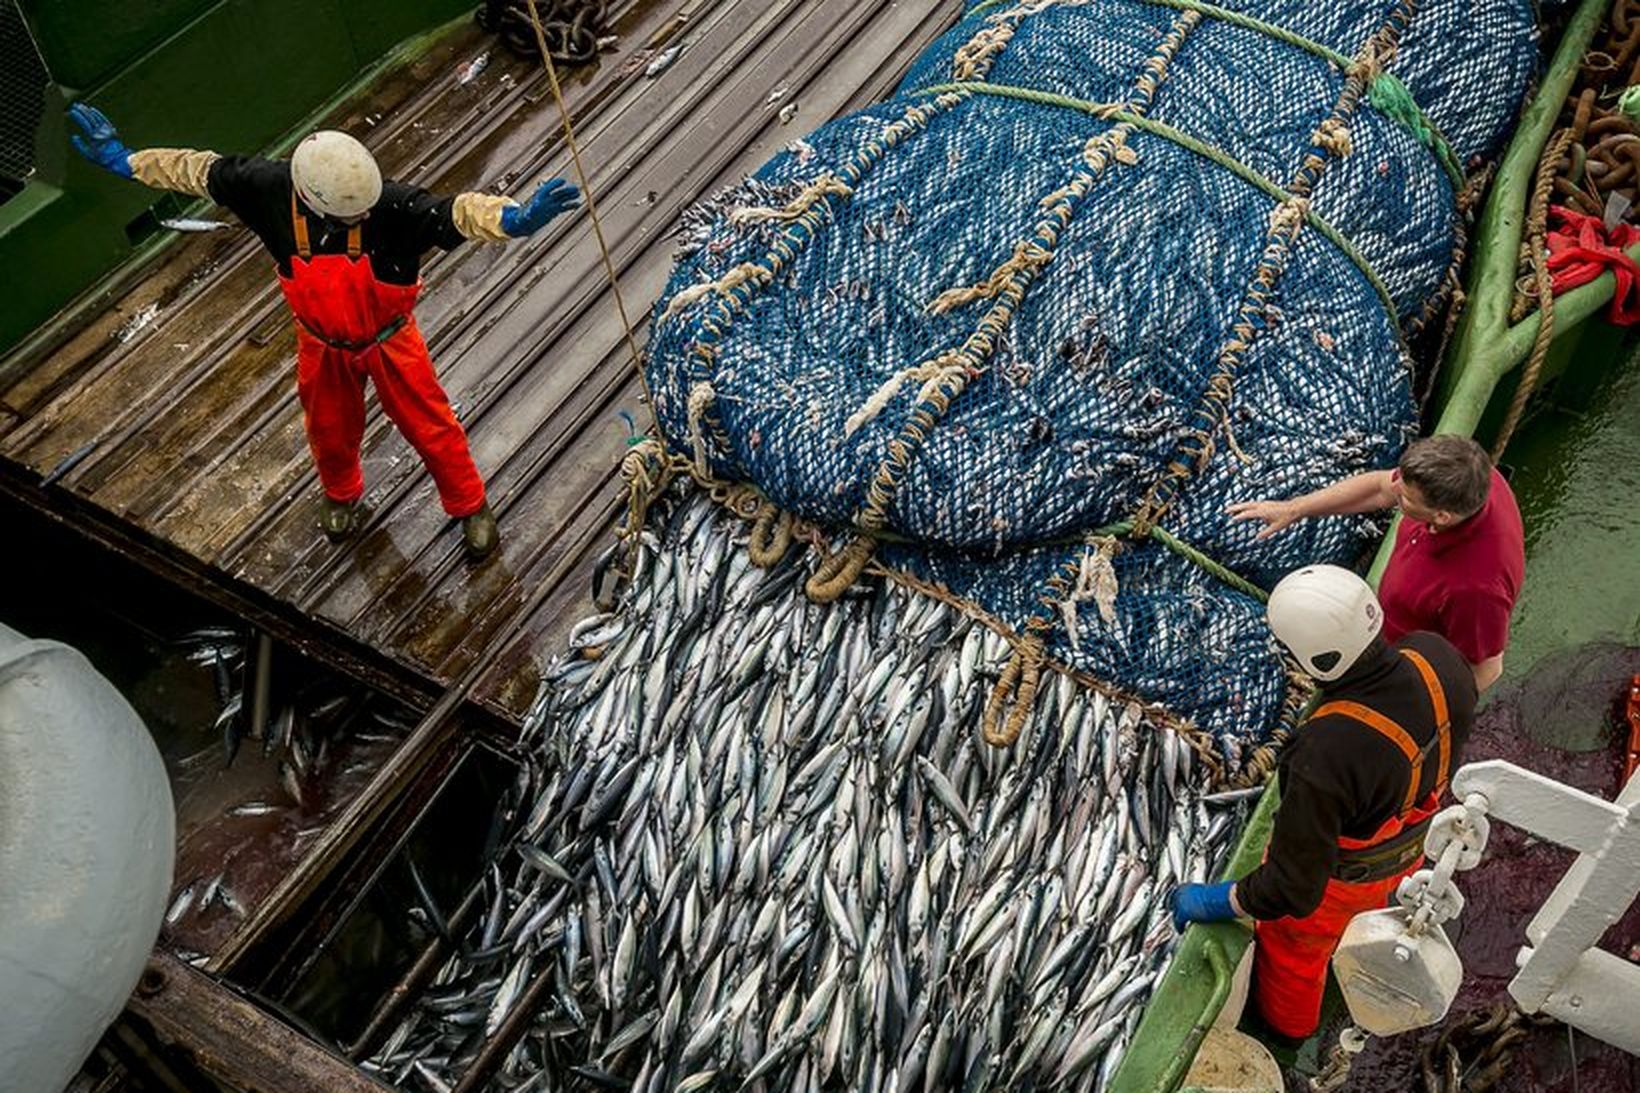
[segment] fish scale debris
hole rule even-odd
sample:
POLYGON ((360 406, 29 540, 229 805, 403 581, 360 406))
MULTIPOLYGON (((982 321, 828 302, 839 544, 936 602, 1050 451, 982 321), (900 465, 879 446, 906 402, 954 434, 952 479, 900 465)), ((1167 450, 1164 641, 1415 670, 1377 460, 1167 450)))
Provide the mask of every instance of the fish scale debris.
POLYGON ((1165 899, 1177 883, 1217 874, 1235 825, 1210 819, 1185 742, 1132 706, 1076 686, 1044 686, 1019 745, 998 751, 980 739, 981 707, 1008 653, 1005 640, 940 602, 882 580, 826 606, 802 597, 807 556, 795 551, 769 571, 752 567, 738 542, 743 526, 700 493, 678 487, 656 508, 622 607, 577 626, 569 654, 549 666, 521 737, 531 759, 501 807, 513 833, 486 873, 486 910, 367 1068, 390 1078, 454 1085, 538 975, 551 980, 491 1088, 569 1089, 608 1079, 640 1093, 693 1089, 1001 1089, 1029 1079, 1040 1088, 1097 1089, 1113 1070, 1176 943, 1165 899))

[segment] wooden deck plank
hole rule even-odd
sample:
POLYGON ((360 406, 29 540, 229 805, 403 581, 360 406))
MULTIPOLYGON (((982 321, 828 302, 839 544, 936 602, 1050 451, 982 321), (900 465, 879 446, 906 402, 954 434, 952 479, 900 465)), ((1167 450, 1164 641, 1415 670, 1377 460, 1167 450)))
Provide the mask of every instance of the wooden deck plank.
MULTIPOLYGON (((710 184, 720 179, 721 162, 733 156, 750 167, 766 157, 770 149, 759 146, 756 135, 779 127, 766 103, 768 82, 792 79, 795 73, 781 65, 765 65, 766 79, 727 82, 698 119, 698 124, 714 133, 715 162, 702 163, 700 153, 687 138, 673 141, 642 160, 642 168, 606 199, 605 230, 617 254, 636 253, 642 276, 627 289, 644 308, 659 292, 670 266, 670 247, 654 246, 653 215, 659 205, 667 212, 667 224, 710 184), (683 171, 691 163, 699 177, 675 188, 666 201, 634 207, 634 202, 683 171)), ((587 235, 555 269, 571 268, 561 284, 590 286, 574 308, 589 327, 578 337, 560 337, 544 344, 515 383, 498 393, 497 403, 474 432, 474 442, 481 461, 491 451, 512 452, 517 441, 528 441, 530 422, 543 422, 542 406, 557 408, 552 392, 529 380, 546 372, 549 384, 557 385, 565 367, 554 364, 557 356, 582 368, 598 365, 599 356, 614 357, 614 368, 630 368, 630 364, 611 352, 621 345, 621 333, 612 300, 600 281, 598 259, 587 235), (489 423, 524 422, 527 428, 494 441, 489 423)), ((793 68, 810 47, 810 35, 825 28, 832 35, 824 40, 839 49, 864 22, 825 19, 812 7, 788 27, 784 43, 793 68)), ((369 605, 370 616, 354 618, 350 624, 370 641, 394 645, 393 630, 374 621, 388 615, 389 626, 397 624, 398 598, 389 595, 369 605)), ((499 345, 479 346, 463 360, 483 362, 501 350, 499 345)), ((552 298, 562 291, 559 284, 543 284, 539 294, 552 298)), ((620 438, 613 420, 597 439, 600 446, 607 437, 620 438)), ((532 525, 521 521, 517 532, 528 535, 532 525)), ((566 459, 574 466, 588 457, 571 455, 566 459)), ((328 598, 321 610, 335 620, 328 598)), ((573 382, 596 382, 589 372, 573 382)), ((563 472, 547 474, 546 481, 555 483, 563 472)), ((511 536, 514 521, 503 512, 511 536)))
POLYGON ((128 1005, 130 1012, 148 1024, 162 1044, 177 1047, 191 1064, 235 1089, 278 1089, 291 1093, 389 1093, 391 1087, 366 1074, 340 1055, 327 1050, 220 981, 158 951, 151 958, 128 1005))
MULTIPOLYGON (((515 719, 527 704, 565 623, 587 608, 586 577, 623 503, 617 469, 626 444, 615 410, 647 416, 586 217, 573 217, 530 241, 502 247, 465 246, 429 262, 418 317, 468 432, 504 531, 498 556, 471 567, 417 457, 373 407, 363 451, 371 513, 359 537, 338 550, 315 531, 319 496, 293 392, 290 325, 265 258, 245 233, 187 241, 117 299, 123 309, 169 300, 150 326, 124 344, 111 342, 112 311, 0 394, 18 419, 0 427, 0 459, 37 474, 98 437, 98 448, 61 483, 138 540, 155 542, 236 590, 254 589, 327 640, 352 642, 441 687, 484 664, 473 700, 515 719)), ((687 205, 737 180, 822 119, 884 96, 916 53, 956 17, 959 0, 914 5, 882 0, 667 0, 634 3, 621 22, 622 52, 574 78, 568 92, 629 310, 641 333, 672 266, 670 233, 687 205), (677 40, 690 47, 655 80, 626 60, 636 43, 677 40), (768 96, 779 87, 802 108, 797 122, 783 126, 768 96)), ((515 184, 566 170, 557 114, 537 71, 495 49, 483 86, 455 89, 449 71, 483 41, 465 29, 428 54, 414 87, 390 80, 334 115, 357 130, 373 109, 388 109, 371 138, 386 171, 440 190, 515 184)))

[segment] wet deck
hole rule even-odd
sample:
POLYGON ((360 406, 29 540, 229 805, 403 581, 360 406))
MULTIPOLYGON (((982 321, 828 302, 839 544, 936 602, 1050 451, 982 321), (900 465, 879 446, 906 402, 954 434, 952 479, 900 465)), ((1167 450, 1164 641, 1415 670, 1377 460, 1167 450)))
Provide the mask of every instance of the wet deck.
MULTIPOLYGON (((352 545, 332 548, 315 530, 320 493, 307 454, 293 382, 293 332, 263 251, 244 229, 187 237, 113 292, 107 311, 60 344, 0 363, 0 488, 256 618, 287 640, 403 689, 440 690, 485 663, 471 697, 513 720, 533 696, 539 665, 568 624, 587 610, 590 569, 621 502, 617 469, 626 438, 615 411, 646 417, 587 217, 576 217, 512 246, 467 246, 428 262, 419 317, 448 392, 468 430, 504 534, 499 554, 475 568, 462 560, 459 529, 444 516, 421 462, 373 406, 364 444, 369 521, 352 545), (41 479, 76 455, 74 467, 48 488, 41 479)), ((751 171, 781 146, 836 114, 883 96, 918 51, 955 19, 960 3, 877 0, 663 0, 623 5, 616 51, 567 79, 565 88, 630 312, 642 324, 671 267, 671 228, 686 205, 751 171), (687 47, 657 78, 646 77, 644 48, 687 47), (782 125, 777 111, 795 102, 798 116, 782 125)), ((451 34, 409 67, 381 78, 326 120, 366 138, 388 174, 443 192, 499 186, 512 191, 550 174, 569 174, 559 120, 542 72, 469 28, 451 34), (487 48, 491 61, 475 81, 459 86, 454 71, 487 48)), ((174 133, 141 135, 160 143, 187 143, 185 123, 174 133)))

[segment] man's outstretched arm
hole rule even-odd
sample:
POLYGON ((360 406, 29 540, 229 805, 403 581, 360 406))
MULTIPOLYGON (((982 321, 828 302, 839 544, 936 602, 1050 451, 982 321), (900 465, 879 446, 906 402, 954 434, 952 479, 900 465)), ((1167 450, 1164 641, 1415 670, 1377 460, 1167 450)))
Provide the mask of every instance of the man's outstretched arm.
POLYGON ((529 236, 560 214, 579 205, 579 191, 571 182, 554 178, 541 183, 525 203, 519 204, 510 198, 489 194, 469 192, 456 195, 451 206, 451 218, 458 232, 467 239, 497 242, 529 236))
POLYGON ((1396 506, 1398 500, 1393 484, 1393 472, 1385 470, 1359 474, 1299 497, 1285 500, 1253 500, 1230 505, 1227 510, 1236 521, 1257 520, 1265 524, 1256 537, 1265 540, 1301 518, 1338 515, 1377 511, 1396 506))
POLYGON ((69 116, 81 132, 69 135, 73 147, 87 160, 121 177, 134 180, 152 187, 184 193, 198 197, 208 197, 207 181, 211 165, 221 157, 216 152, 174 148, 153 148, 133 151, 122 142, 115 127, 101 111, 82 103, 74 103, 69 110, 69 116))

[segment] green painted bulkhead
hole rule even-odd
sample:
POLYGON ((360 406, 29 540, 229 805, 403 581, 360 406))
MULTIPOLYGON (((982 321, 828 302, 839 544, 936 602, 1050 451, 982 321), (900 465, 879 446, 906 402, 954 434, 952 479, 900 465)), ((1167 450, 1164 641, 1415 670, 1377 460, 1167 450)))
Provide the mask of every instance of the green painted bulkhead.
POLYGON ((65 106, 78 98, 92 103, 114 120, 129 146, 180 146, 251 152, 281 145, 301 122, 402 45, 474 8, 474 0, 104 0, 7 0, 18 4, 49 76, 36 135, 35 169, 22 190, 0 205, 0 269, 5 270, 5 305, 0 310, 0 356, 161 233, 157 220, 181 210, 182 200, 116 178, 81 160, 69 147, 65 106))

